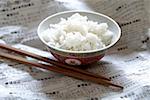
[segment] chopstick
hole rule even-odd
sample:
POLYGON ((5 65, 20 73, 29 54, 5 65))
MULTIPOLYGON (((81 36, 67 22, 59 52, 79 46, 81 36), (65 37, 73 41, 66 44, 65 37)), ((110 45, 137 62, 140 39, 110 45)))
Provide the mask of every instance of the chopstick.
POLYGON ((2 53, 0 53, 0 56, 8 59, 15 60, 15 61, 30 65, 31 65, 42 68, 56 72, 61 73, 65 75, 80 79, 84 80, 88 80, 96 83, 105 85, 109 86, 109 85, 113 86, 118 87, 121 89, 123 89, 123 87, 112 83, 109 80, 109 79, 99 75, 93 74, 89 72, 79 69, 73 68, 74 67, 70 67, 67 65, 63 64, 51 59, 37 55, 29 52, 25 51, 12 47, 8 45, 2 44, 0 42, 0 48, 3 49, 17 53, 23 55, 37 59, 42 61, 47 62, 51 64, 53 64, 53 66, 48 65, 39 63, 35 63, 35 62, 28 61, 22 58, 13 56, 13 55, 2 53))
POLYGON ((110 81, 110 79, 103 76, 102 76, 92 73, 89 72, 81 69, 72 67, 68 65, 66 65, 64 64, 49 58, 44 57, 39 55, 34 54, 26 51, 15 48, 5 44, 0 43, 0 48, 3 49, 11 51, 22 55, 34 58, 39 60, 42 61, 55 65, 61 67, 74 71, 82 73, 86 75, 92 76, 96 78, 99 78, 110 81))
POLYGON ((21 57, 18 57, 14 55, 12 55, 5 53, 0 52, 0 57, 6 58, 12 60, 25 64, 34 66, 35 67, 46 69, 52 71, 66 75, 72 77, 83 80, 91 81, 92 82, 103 85, 109 87, 113 87, 117 88, 116 87, 122 90, 123 88, 124 87, 111 83, 110 81, 104 80, 94 77, 83 74, 84 73, 75 72, 71 70, 65 69, 61 67, 55 67, 57 66, 53 65, 54 66, 45 64, 35 62, 29 61, 21 57))

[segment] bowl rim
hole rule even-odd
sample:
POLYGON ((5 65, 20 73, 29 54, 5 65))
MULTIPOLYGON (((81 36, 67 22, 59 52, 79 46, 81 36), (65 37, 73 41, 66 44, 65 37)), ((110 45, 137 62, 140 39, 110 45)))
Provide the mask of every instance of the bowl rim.
POLYGON ((80 10, 72 10, 70 11, 64 11, 56 13, 45 18, 38 26, 37 32, 38 36, 42 42, 48 46, 49 47, 55 50, 62 52, 68 53, 72 53, 76 54, 76 53, 80 54, 85 53, 93 53, 106 50, 107 49, 111 47, 116 44, 119 40, 121 36, 121 29, 117 22, 111 18, 104 14, 92 11, 80 10), (58 15, 64 14, 67 13, 80 13, 80 12, 93 14, 104 17, 108 19, 114 23, 117 27, 119 32, 117 37, 116 37, 115 41, 114 41, 110 44, 107 46, 103 48, 93 50, 83 51, 75 51, 67 50, 52 46, 53 45, 50 45, 45 41, 44 40, 41 36, 40 33, 40 29, 43 24, 44 23, 51 18, 56 17, 58 15))

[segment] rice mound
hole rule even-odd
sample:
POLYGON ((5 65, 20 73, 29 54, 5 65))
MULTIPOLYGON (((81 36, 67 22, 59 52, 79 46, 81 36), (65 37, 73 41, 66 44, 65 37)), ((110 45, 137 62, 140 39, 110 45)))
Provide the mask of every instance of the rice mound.
POLYGON ((109 30, 108 31, 108 27, 107 23, 100 23, 89 20, 87 16, 83 16, 78 13, 76 13, 66 19, 62 18, 61 18, 59 23, 57 24, 50 24, 50 27, 42 33, 42 38, 50 45, 59 48, 67 50, 76 51, 85 51, 98 49, 103 48, 110 44, 112 40, 113 34, 114 33, 109 30))

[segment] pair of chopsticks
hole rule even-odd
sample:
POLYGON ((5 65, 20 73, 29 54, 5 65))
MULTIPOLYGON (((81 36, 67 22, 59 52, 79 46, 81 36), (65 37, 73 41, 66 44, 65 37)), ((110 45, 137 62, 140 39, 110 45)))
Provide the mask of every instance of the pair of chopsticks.
POLYGON ((110 87, 108 86, 115 87, 121 89, 123 89, 123 87, 112 83, 108 78, 92 73, 91 73, 87 71, 85 71, 81 69, 72 67, 59 62, 49 58, 43 57, 39 55, 34 54, 26 51, 15 48, 5 44, 0 43, 0 49, 2 49, 16 53, 22 55, 30 57, 47 63, 51 64, 51 65, 35 62, 29 61, 22 57, 21 57, 14 55, 1 52, 0 53, 0 57, 7 58, 7 59, 15 61, 21 63, 34 66, 35 67, 46 69, 52 71, 63 74, 67 76, 73 77, 78 79, 90 81, 94 83, 100 84, 105 86, 110 87))

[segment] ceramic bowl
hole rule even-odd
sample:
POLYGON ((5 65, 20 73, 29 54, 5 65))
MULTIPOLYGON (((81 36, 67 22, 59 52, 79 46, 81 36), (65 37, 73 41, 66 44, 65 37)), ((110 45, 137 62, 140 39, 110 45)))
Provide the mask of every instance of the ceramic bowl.
POLYGON ((117 43, 121 36, 121 30, 118 24, 111 18, 103 14, 95 12, 89 11, 81 11, 77 10, 79 11, 68 11, 60 12, 50 16, 45 19, 39 24, 37 32, 40 39, 45 45, 51 53, 58 61, 69 64, 70 65, 83 65, 93 63, 98 61, 105 56, 105 51, 109 49, 114 45, 117 43), (108 29, 114 33, 113 36, 111 44, 103 48, 94 50, 84 51, 73 51, 61 49, 53 46, 49 45, 48 44, 42 37, 42 33, 47 29, 48 29, 50 24, 55 24, 60 22, 60 18, 67 18, 76 13, 77 13, 78 13, 84 16, 87 16, 88 18, 88 20, 97 21, 95 22, 101 23, 103 22, 108 24, 108 29))

